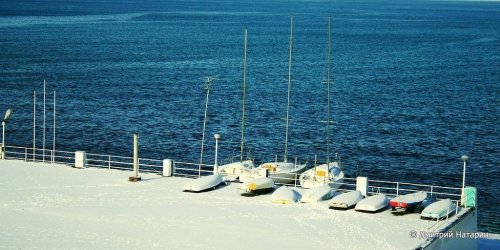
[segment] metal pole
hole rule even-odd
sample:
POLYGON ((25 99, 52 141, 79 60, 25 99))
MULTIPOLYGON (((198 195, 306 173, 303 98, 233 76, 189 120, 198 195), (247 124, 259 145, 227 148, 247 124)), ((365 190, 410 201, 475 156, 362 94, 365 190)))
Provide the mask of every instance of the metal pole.
POLYGON ((42 152, 42 162, 45 162, 45 140, 46 122, 46 83, 44 79, 43 86, 43 127, 42 152))
POLYGON ((208 104, 210 89, 212 78, 208 77, 207 79, 206 86, 207 93, 206 94, 206 101, 205 106, 204 119, 202 133, 202 140, 200 157, 199 172, 199 178, 201 175, 201 166, 203 163, 203 153, 204 149, 205 133, 206 123, 208 107, 208 104))
POLYGON ((53 143, 52 158, 52 162, 53 164, 55 160, 55 156, 56 152, 55 150, 56 140, 56 91, 54 91, 53 94, 53 143))
POLYGON ((134 177, 137 178, 138 178, 139 161, 138 158, 138 134, 136 133, 134 133, 133 137, 134 141, 133 152, 133 159, 134 177))
POLYGON ((468 156, 464 155, 461 158, 463 162, 463 176, 462 191, 461 200, 462 206, 465 206, 465 181, 466 165, 466 161, 468 160, 468 156))
POLYGON ((214 137, 216 142, 215 147, 215 160, 213 173, 214 175, 218 174, 218 142, 221 136, 219 135, 221 134, 215 134, 214 137))
POLYGON ((2 123, 2 149, 1 153, 2 159, 5 159, 5 124, 6 124, 4 120, 2 123))
POLYGON ((33 161, 37 160, 36 159, 36 91, 34 91, 34 96, 33 101, 34 99, 33 112, 34 112, 33 115, 33 161))
POLYGON ((331 60, 330 55, 331 57, 331 18, 329 18, 328 29, 328 45, 327 66, 327 93, 328 97, 327 104, 327 152, 327 162, 328 168, 329 170, 330 157, 329 159, 330 147, 330 96, 330 78, 331 60))
POLYGON ((244 58, 243 79, 243 90, 242 111, 242 117, 241 136, 240 157, 240 161, 243 162, 244 139, 245 125, 245 115, 246 95, 246 73, 247 49, 247 28, 245 28, 244 52, 244 58))
POLYGON ((292 60, 293 40, 293 16, 291 16, 290 31, 290 39, 289 56, 289 60, 288 81, 288 85, 287 106, 286 121, 285 142, 285 149, 284 162, 287 162, 288 152, 288 137, 289 117, 290 104, 291 86, 291 66, 292 60))

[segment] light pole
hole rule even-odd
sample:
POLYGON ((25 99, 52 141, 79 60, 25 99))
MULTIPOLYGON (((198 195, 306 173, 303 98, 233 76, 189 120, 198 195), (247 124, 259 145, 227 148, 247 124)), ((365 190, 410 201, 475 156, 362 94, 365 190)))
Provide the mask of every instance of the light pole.
POLYGON ((11 110, 10 108, 6 111, 5 116, 2 122, 2 143, 1 158, 4 159, 5 159, 5 126, 9 119, 12 112, 12 108, 11 110))
POLYGON ((462 206, 465 206, 465 201, 466 203, 465 196, 465 179, 466 167, 466 163, 469 158, 467 155, 463 155, 461 158, 463 162, 463 176, 462 193, 462 198, 461 202, 462 206))
POLYGON ((220 140, 221 136, 220 134, 216 133, 215 135, 214 133, 215 142, 216 140, 215 149, 215 159, 214 168, 213 172, 214 170, 214 175, 217 175, 218 173, 218 158, 217 160, 218 152, 218 141, 220 140))

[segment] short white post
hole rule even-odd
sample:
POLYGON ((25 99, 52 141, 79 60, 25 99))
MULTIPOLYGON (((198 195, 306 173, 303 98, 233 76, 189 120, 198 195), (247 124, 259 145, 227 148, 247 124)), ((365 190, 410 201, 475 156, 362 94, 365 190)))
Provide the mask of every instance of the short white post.
POLYGON ((175 162, 173 160, 169 159, 164 159, 163 162, 163 176, 165 177, 169 177, 173 176, 175 169, 175 162))
POLYGON ((213 172, 214 175, 218 174, 218 158, 217 160, 218 156, 218 141, 220 140, 221 136, 221 135, 216 133, 215 135, 214 133, 215 142, 216 140, 215 149, 215 160, 213 172))
POLYGON ((87 161, 86 156, 86 152, 84 151, 76 151, 75 154, 75 168, 84 169, 86 167, 87 161))
POLYGON ((357 177, 356 180, 356 190, 361 192, 362 195, 366 197, 367 195, 368 197, 368 177, 357 177))
POLYGON ((133 136, 134 141, 133 148, 133 169, 134 175, 130 177, 129 176, 129 181, 134 182, 140 181, 141 179, 141 178, 138 173, 139 171, 139 167, 138 148, 138 138, 139 138, 137 133, 134 133, 133 136))

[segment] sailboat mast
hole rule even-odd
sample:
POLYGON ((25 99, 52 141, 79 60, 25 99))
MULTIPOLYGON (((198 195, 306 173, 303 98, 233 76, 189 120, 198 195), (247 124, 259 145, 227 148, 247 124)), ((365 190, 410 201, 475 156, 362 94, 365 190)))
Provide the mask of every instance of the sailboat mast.
POLYGON ((287 162, 288 150, 288 140, 289 120, 290 103, 291 85, 291 67, 292 59, 293 39, 293 16, 291 16, 290 27, 290 36, 289 59, 288 80, 288 88, 287 107, 286 122, 285 143, 285 147, 284 162, 287 162))
POLYGON ((243 162, 244 139, 245 125, 245 117, 246 97, 246 73, 247 64, 246 66, 247 60, 247 28, 245 28, 244 39, 244 51, 243 72, 243 90, 242 111, 242 115, 241 136, 240 157, 240 161, 243 162))
POLYGON ((199 178, 201 175, 201 167, 203 163, 203 154, 204 150, 205 134, 206 125, 208 106, 209 96, 212 79, 211 77, 207 77, 206 85, 205 87, 207 92, 206 93, 206 99, 205 106, 204 117, 202 133, 201 151, 200 155, 199 172, 199 178))
POLYGON ((331 17, 329 17, 328 28, 328 45, 327 66, 327 96, 328 94, 327 101, 327 126, 326 130, 327 130, 326 136, 327 144, 327 166, 330 162, 329 156, 330 154, 330 115, 331 117, 330 110, 330 101, 331 103, 330 96, 330 77, 331 71, 330 73, 331 67, 331 17))

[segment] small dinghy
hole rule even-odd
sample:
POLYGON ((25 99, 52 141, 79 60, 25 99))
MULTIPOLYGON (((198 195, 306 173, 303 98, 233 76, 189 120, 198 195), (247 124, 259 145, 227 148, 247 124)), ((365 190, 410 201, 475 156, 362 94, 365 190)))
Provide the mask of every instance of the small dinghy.
POLYGON ((390 201, 390 205, 392 208, 392 210, 401 209, 409 210, 417 208, 423 201, 427 199, 427 193, 422 191, 417 192, 399 196, 391 200, 390 201))
POLYGON ((217 186, 222 183, 222 176, 217 174, 213 175, 201 177, 197 179, 192 180, 185 184, 183 188, 183 191, 192 192, 200 192, 211 188, 215 188, 217 186))
POLYGON ((439 219, 445 217, 456 210, 456 204, 454 203, 449 199, 444 199, 435 202, 426 207, 421 213, 421 218, 434 219, 439 219))
POLYGON ((300 198, 300 197, 299 193, 294 190, 293 190, 287 186, 282 186, 275 191, 274 191, 272 195, 271 196, 271 201, 274 203, 283 204, 287 204, 296 203, 300 198))
POLYGON ((246 190, 244 191, 246 192, 241 195, 249 194, 251 195, 268 193, 274 190, 274 183, 273 179, 266 177, 262 177, 258 178, 255 178, 241 184, 240 189, 246 190))
POLYGON ((309 189, 307 189, 303 194, 301 200, 301 202, 305 203, 314 202, 331 199, 333 197, 334 193, 332 189, 329 185, 321 185, 323 186, 319 186, 309 189))
POLYGON ((338 208, 347 209, 355 205, 360 201, 363 199, 363 194, 362 196, 361 192, 356 190, 357 191, 352 191, 335 196, 329 203, 329 208, 338 208))
POLYGON ((375 212, 380 210, 388 206, 389 202, 388 197, 384 194, 375 194, 377 195, 370 196, 358 202, 355 207, 355 210, 358 211, 375 212))

